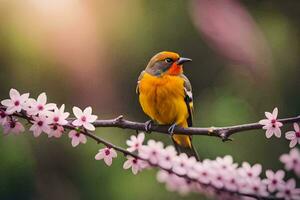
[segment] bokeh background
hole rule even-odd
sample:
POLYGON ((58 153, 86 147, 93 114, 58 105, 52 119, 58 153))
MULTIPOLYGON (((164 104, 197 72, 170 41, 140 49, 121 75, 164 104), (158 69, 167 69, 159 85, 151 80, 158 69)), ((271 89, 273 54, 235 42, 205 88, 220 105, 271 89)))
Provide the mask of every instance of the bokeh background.
MULTIPOLYGON (((87 1, 79 0, 0 0, 0 99, 7 98, 9 89, 13 87, 23 92, 30 92, 34 98, 41 92, 47 92, 49 101, 60 104, 65 103, 70 112, 73 105, 83 107, 91 105, 101 119, 112 118, 122 114, 128 119, 139 121, 147 121, 146 117, 139 106, 135 92, 137 77, 154 54, 163 50, 175 51, 186 57, 192 58, 193 62, 185 66, 185 72, 193 86, 195 113, 195 126, 223 126, 249 122, 255 122, 264 117, 264 111, 270 111, 278 105, 280 117, 294 116, 300 113, 299 77, 300 71, 300 2, 296 1, 248 0, 239 1, 229 0, 212 1, 208 0, 174 0, 170 1, 130 0, 117 1, 91 0, 87 1)), ((0 137, 0 199, 6 200, 91 199, 200 199, 198 195, 183 197, 168 191, 156 181, 156 170, 145 171, 136 177, 121 168, 125 159, 120 154, 111 167, 106 167, 103 162, 93 160, 100 146, 91 141, 72 149, 70 140, 66 135, 59 139, 48 139, 45 134, 35 139, 29 132, 18 136, 10 135, 0 137)), ((278 160, 279 154, 289 152, 288 143, 283 137, 266 139, 263 131, 252 131, 242 134, 233 135, 234 141, 224 143, 218 139, 209 137, 194 137, 194 143, 202 158, 211 158, 231 154, 237 162, 263 163, 264 169, 277 169, 282 167, 278 160)), ((125 140, 135 131, 105 128, 97 129, 97 134, 121 146, 125 146, 125 140)), ((170 144, 170 139, 164 135, 154 133, 146 137, 161 140, 166 144, 170 144)))

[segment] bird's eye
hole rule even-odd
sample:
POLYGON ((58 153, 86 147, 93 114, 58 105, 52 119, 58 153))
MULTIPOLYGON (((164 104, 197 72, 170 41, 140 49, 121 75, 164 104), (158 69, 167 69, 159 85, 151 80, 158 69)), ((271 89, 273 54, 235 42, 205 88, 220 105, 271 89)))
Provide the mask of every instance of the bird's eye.
POLYGON ((167 63, 172 63, 174 61, 170 58, 166 58, 165 61, 167 63))

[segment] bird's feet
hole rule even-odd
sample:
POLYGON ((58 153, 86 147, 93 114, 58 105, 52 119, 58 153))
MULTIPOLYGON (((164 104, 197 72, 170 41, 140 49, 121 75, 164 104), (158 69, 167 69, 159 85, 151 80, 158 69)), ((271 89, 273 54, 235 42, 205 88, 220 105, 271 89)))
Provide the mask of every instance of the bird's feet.
POLYGON ((145 129, 146 133, 151 133, 151 129, 153 122, 154 124, 153 120, 149 120, 145 122, 145 129))
POLYGON ((168 130, 168 132, 172 137, 174 134, 174 130, 177 125, 177 123, 176 125, 175 123, 171 125, 168 130))

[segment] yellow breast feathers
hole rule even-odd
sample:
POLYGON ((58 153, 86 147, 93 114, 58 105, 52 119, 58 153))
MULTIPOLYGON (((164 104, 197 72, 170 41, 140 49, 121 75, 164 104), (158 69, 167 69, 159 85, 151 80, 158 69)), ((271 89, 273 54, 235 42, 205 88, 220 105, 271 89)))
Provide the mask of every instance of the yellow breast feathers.
POLYGON ((182 126, 186 126, 186 120, 188 117, 188 112, 186 104, 184 100, 185 95, 184 88, 184 81, 181 77, 177 76, 165 75, 158 77, 145 73, 139 82, 139 98, 143 111, 150 117, 154 120, 161 124, 173 124, 175 123, 182 126))

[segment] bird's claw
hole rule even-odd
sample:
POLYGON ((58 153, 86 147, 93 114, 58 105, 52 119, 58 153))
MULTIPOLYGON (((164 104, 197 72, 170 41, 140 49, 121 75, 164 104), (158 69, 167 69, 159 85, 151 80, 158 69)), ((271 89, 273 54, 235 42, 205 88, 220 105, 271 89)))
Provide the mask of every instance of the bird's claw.
POLYGON ((178 125, 175 124, 173 124, 169 127, 168 132, 171 136, 173 136, 175 127, 178 125))
POLYGON ((149 120, 145 122, 145 129, 146 133, 151 133, 151 129, 153 122, 153 120, 149 120))

